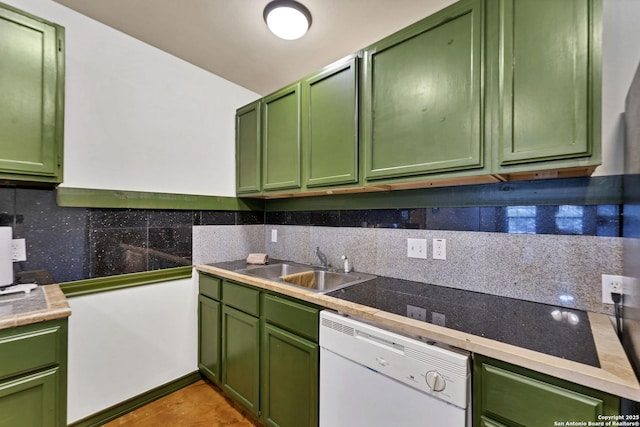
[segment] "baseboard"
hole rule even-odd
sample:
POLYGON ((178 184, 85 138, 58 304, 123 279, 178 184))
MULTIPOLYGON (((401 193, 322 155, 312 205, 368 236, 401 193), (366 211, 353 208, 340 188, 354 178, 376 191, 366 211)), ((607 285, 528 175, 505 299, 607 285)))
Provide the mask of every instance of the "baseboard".
POLYGON ((202 377, 198 370, 141 394, 111 407, 69 424, 70 427, 87 427, 100 426, 121 416, 149 403, 174 392, 186 386, 199 381, 202 377))

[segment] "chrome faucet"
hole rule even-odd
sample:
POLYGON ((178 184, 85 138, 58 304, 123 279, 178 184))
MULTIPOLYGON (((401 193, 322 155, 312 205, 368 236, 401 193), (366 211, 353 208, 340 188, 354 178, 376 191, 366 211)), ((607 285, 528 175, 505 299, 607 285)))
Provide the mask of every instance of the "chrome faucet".
POLYGON ((323 268, 327 268, 328 266, 327 258, 325 254, 324 253, 320 251, 319 247, 316 247, 314 254, 317 256, 320 261, 321 265, 323 268))

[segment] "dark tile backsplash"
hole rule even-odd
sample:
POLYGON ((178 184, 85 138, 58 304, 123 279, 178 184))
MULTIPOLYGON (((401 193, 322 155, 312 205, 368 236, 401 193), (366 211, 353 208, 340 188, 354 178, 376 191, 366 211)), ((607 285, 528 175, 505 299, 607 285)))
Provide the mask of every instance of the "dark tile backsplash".
MULTIPOLYGON (((437 207, 393 209, 281 211, 276 212, 246 211, 205 211, 71 208, 57 207, 55 189, 0 187, 0 226, 13 226, 14 238, 27 238, 27 261, 13 264, 16 271, 47 270, 57 282, 63 282, 135 272, 148 271, 192 264, 192 226, 197 225, 239 225, 262 224, 344 227, 367 227, 517 233, 619 237, 623 235, 622 204, 524 205, 512 201, 509 206, 486 206, 458 207, 437 207)), ((638 214, 633 204, 625 206, 626 235, 638 235, 638 214)), ((533 182, 529 184, 519 183, 519 191, 525 193, 527 188, 534 192, 549 188, 556 192, 556 187, 533 182)), ((482 186, 466 186, 458 190, 465 194, 484 191, 482 186)), ((582 182, 583 188, 591 184, 582 182)))
POLYGON ((557 206, 517 206, 401 209, 294 212, 267 212, 265 218, 266 224, 279 225, 300 225, 344 227, 391 228, 514 233, 569 235, 580 235, 617 237, 621 236, 621 211, 619 205, 561 205, 557 206))
POLYGON ((25 238, 27 243, 27 261, 14 264, 15 272, 45 270, 51 274, 56 282, 64 282, 129 273, 155 270, 187 265, 191 265, 192 251, 192 225, 221 225, 264 224, 263 212, 249 212, 113 209, 68 208, 56 206, 56 190, 7 187, 0 187, 0 226, 12 226, 14 238, 25 238))

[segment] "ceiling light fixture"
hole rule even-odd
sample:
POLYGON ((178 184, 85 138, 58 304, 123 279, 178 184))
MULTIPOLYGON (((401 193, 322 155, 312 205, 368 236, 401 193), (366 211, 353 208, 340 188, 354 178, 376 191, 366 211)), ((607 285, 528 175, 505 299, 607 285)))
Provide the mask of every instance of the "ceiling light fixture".
POLYGON ((294 40, 299 38, 306 34, 312 23, 312 18, 310 12, 304 5, 292 0, 274 0, 265 7, 263 15, 265 21, 270 31, 278 37, 287 40, 294 40))

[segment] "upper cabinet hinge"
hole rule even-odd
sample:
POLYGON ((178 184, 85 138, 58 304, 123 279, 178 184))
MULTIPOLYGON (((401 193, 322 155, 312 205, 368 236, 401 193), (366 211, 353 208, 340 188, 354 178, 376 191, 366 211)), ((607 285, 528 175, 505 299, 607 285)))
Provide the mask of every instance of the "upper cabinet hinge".
POLYGON ((63 51, 62 50, 62 40, 63 39, 59 38, 57 40, 57 47, 59 52, 63 51))

